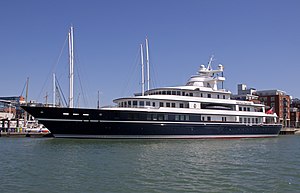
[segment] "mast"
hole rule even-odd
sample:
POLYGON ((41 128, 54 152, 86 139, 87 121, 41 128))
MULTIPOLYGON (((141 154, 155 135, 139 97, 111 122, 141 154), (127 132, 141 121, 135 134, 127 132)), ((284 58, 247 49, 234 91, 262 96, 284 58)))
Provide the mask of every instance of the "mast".
MULTIPOLYGON (((26 90, 25 101, 26 107, 28 103, 28 93, 29 81, 29 77, 27 77, 26 86, 26 90)), ((27 111, 25 111, 24 116, 24 126, 26 129, 27 125, 27 120, 28 116, 27 111)))
POLYGON ((141 57, 140 55, 141 59, 141 69, 142 67, 141 71, 142 69, 141 75, 142 73, 142 82, 141 80, 142 84, 142 96, 144 96, 145 86, 144 70, 144 60, 143 56, 144 58, 143 53, 143 46, 144 45, 140 44, 140 51, 141 57))
POLYGON ((97 109, 101 108, 100 107, 100 94, 98 90, 98 96, 97 105, 97 109))
POLYGON ((151 89, 150 88, 150 71, 149 56, 149 48, 148 41, 148 37, 146 37, 146 55, 147 69, 147 90, 151 89))
POLYGON ((69 87, 70 87, 69 94, 69 108, 73 108, 74 99, 73 94, 74 94, 73 91, 73 87, 74 71, 73 72, 74 64, 74 56, 73 47, 74 49, 73 42, 73 26, 71 26, 69 33, 69 62, 70 66, 69 79, 70 84, 69 87))
POLYGON ((53 105, 55 108, 56 104, 56 84, 55 77, 55 73, 53 73, 53 105))

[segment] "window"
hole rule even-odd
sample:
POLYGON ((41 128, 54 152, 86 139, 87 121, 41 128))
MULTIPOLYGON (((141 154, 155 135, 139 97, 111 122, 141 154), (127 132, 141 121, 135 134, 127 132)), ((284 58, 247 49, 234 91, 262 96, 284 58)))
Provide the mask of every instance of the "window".
POLYGON ((168 120, 168 115, 166 114, 164 114, 164 120, 168 120))
POLYGON ((239 111, 242 111, 242 107, 239 107, 239 111))
POLYGON ((247 111, 250 111, 250 107, 247 107, 247 111))
POLYGON ((147 120, 151 120, 151 114, 147 114, 147 120))
POLYGON ((176 91, 172 91, 172 95, 176 95, 176 91))
POLYGON ((200 93, 200 97, 203 97, 203 93, 200 93))
POLYGON ((131 107, 131 101, 128 101, 128 107, 131 107))
POLYGON ((133 107, 136 107, 137 105, 137 101, 133 101, 133 107))
POLYGON ((246 107, 244 107, 243 110, 246 111, 246 107))
POLYGON ((67 116, 68 115, 70 114, 68 113, 63 113, 63 115, 67 116))
POLYGON ((224 94, 223 97, 224 100, 226 98, 224 94))
POLYGON ((164 106, 163 102, 160 102, 159 105, 159 107, 164 107, 164 106))
POLYGON ((152 106, 155 107, 155 102, 154 103, 153 101, 152 106))
POLYGON ((167 91, 167 95, 171 95, 171 91, 167 91))
POLYGON ((185 92, 182 92, 182 96, 185 96, 185 92))
POLYGON ((158 120, 163 120, 164 116, 163 114, 158 114, 158 120))
POLYGON ((211 98, 211 94, 207 94, 207 98, 211 98))
POLYGON ((185 116, 186 120, 187 121, 191 120, 190 119, 189 115, 187 115, 185 116))
POLYGON ((180 120, 183 121, 185 120, 185 116, 184 115, 180 115, 180 120))
POLYGON ((209 115, 207 118, 207 121, 211 121, 211 117, 209 115))
POLYGON ((239 122, 242 123, 242 118, 239 118, 239 122))
POLYGON ((217 96, 218 100, 220 97, 218 94, 217 96))
POLYGON ((142 107, 144 106, 144 101, 139 101, 139 106, 142 107))
POLYGON ((146 106, 150 106, 150 101, 146 101, 146 106))
POLYGON ((166 95, 166 91, 162 91, 162 95, 166 95))
POLYGON ((153 114, 152 117, 153 120, 157 120, 157 114, 153 114))
POLYGON ((166 104, 166 107, 170 107, 170 103, 168 101, 166 104))
POLYGON ((178 91, 175 93, 180 96, 182 94, 180 93, 182 92, 178 91))
POLYGON ((180 103, 179 106, 180 108, 184 108, 184 107, 183 103, 180 103))
POLYGON ((275 101, 275 97, 271 97, 271 100, 272 102, 275 101))
POLYGON ((193 93, 189 93, 189 96, 193 96, 193 93))
POLYGON ((172 108, 175 108, 175 103, 170 104, 172 105, 172 108))

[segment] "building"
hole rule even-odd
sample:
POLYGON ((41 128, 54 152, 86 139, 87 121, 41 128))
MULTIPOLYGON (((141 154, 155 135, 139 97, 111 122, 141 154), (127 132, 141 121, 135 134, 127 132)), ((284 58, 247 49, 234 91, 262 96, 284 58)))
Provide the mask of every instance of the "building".
POLYGON ((238 84, 238 94, 236 95, 232 95, 232 97, 230 98, 237 100, 251 101, 256 102, 258 101, 258 97, 256 94, 255 96, 256 90, 257 89, 253 88, 247 89, 247 86, 244 84, 238 84))
POLYGON ((300 119, 300 113, 298 109, 299 108, 291 108, 290 117, 290 127, 292 127, 296 128, 300 127, 299 121, 300 119))
POLYGON ((290 117, 291 121, 291 127, 295 127, 299 128, 300 126, 300 99, 296 98, 292 100, 291 105, 290 117))
POLYGON ((13 118, 22 118, 24 114, 24 110, 20 107, 20 105, 25 104, 25 98, 21 96, 12 96, 10 97, 0 97, 0 112, 7 113, 11 113, 13 114, 13 118))
POLYGON ((261 102, 262 103, 270 107, 271 111, 272 111, 277 114, 278 118, 278 121, 285 127, 290 127, 291 123, 290 113, 290 109, 291 97, 284 92, 285 91, 277 90, 263 90, 261 91, 256 91, 256 95, 258 95, 261 102))

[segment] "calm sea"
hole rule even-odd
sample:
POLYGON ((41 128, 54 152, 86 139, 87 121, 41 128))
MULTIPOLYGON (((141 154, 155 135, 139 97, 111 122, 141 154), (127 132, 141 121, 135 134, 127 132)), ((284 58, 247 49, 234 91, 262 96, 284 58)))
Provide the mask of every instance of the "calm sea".
POLYGON ((215 140, 80 140, 45 138, 0 138, 0 193, 10 192, 15 193, 55 192, 59 193, 66 192, 78 193, 101 192, 197 192, 300 192, 300 135, 282 136, 277 138, 261 139, 215 140))

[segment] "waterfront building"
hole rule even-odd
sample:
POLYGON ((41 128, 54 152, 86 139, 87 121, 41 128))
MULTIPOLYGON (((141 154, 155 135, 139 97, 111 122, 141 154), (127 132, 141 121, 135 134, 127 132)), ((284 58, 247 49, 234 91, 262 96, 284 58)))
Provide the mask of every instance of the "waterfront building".
POLYGON ((290 121, 291 119, 290 123, 290 127, 294 127, 295 128, 300 127, 299 121, 300 119, 300 113, 298 108, 291 108, 290 111, 290 121))
POLYGON ((296 98, 294 99, 292 99, 291 106, 290 116, 291 122, 291 127, 294 127, 299 128, 300 126, 300 99, 296 98))
POLYGON ((256 90, 255 88, 251 88, 247 89, 247 85, 243 84, 238 84, 238 93, 236 95, 232 95, 232 97, 230 98, 237 100, 249 101, 253 101, 255 103, 260 103, 258 99, 259 98, 256 94, 256 90))
POLYGON ((290 120, 291 122, 290 115, 290 108, 291 98, 290 96, 286 94, 286 92, 279 90, 263 90, 259 91, 256 91, 256 95, 258 95, 261 102, 263 104, 270 107, 271 111, 272 111, 278 115, 278 119, 279 123, 283 124, 284 127, 290 127, 290 120))

